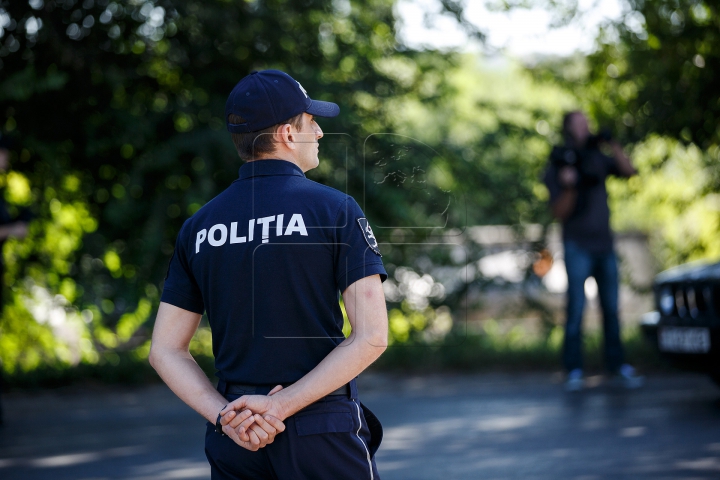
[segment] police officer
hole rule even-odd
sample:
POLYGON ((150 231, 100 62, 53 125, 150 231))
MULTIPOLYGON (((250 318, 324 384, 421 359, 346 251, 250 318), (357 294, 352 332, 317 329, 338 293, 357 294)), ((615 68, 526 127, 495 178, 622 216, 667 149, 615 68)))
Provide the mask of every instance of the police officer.
POLYGON ((346 194, 307 179, 304 173, 318 165, 318 140, 324 136, 314 117, 334 117, 340 113, 337 104, 312 100, 299 82, 277 69, 250 73, 235 86, 226 104, 227 127, 243 161, 237 180, 185 222, 178 236, 165 283, 153 335, 150 361, 162 378, 178 396, 208 420, 205 448, 213 479, 378 479, 374 456, 383 433, 377 418, 359 401, 355 377, 379 357, 387 342, 387 315, 381 282, 386 276, 377 242, 359 205, 346 194), (188 352, 188 346, 204 312, 208 313, 219 386, 215 390, 188 352), (352 330, 348 339, 343 336, 339 291, 342 295, 352 330))

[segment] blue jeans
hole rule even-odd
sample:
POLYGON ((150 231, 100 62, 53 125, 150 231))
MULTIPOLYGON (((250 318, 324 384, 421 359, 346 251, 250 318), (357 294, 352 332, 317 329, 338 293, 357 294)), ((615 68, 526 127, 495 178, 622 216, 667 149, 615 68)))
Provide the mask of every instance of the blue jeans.
POLYGON ((563 362, 567 372, 583 368, 582 353, 582 322, 585 300, 584 284, 588 277, 594 277, 598 286, 598 293, 603 314, 604 348, 605 365, 609 372, 616 373, 624 362, 624 353, 620 338, 620 331, 618 313, 618 302, 619 280, 617 257, 613 251, 597 253, 590 252, 567 239, 564 243, 564 251, 568 282, 565 336, 563 354, 563 362))

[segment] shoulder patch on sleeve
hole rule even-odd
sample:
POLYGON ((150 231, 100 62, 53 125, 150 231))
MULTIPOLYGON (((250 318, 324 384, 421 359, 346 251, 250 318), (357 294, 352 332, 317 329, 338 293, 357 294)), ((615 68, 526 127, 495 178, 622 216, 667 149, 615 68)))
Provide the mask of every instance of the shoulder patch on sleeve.
POLYGON ((357 221, 364 237, 367 243, 373 252, 378 255, 382 256, 379 249, 379 246, 367 219, 365 218, 358 218, 357 221))

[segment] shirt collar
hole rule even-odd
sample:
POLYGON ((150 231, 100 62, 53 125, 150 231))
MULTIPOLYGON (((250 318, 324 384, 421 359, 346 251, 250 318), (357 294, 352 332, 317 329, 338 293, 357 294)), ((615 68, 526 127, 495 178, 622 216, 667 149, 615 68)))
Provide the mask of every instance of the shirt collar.
POLYGON ((239 170, 239 179, 241 180, 254 177, 261 176, 289 175, 305 177, 301 169, 295 164, 285 160, 269 160, 262 159, 249 162, 241 166, 239 170))

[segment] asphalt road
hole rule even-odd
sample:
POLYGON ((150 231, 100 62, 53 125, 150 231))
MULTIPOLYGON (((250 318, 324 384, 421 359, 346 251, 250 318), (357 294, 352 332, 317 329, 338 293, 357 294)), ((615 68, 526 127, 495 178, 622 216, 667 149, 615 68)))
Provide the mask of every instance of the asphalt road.
MULTIPOLYGON (((720 479, 720 390, 702 375, 651 376, 643 390, 628 392, 609 388, 598 378, 590 380, 591 388, 578 394, 563 393, 558 377, 548 374, 514 375, 483 374, 410 377, 368 375, 361 379, 361 398, 378 416, 385 426, 385 438, 376 459, 383 480, 518 479, 720 479)), ((209 470, 203 452, 204 421, 172 395, 163 385, 110 390, 74 388, 37 394, 17 393, 5 396, 6 426, 0 429, 0 480, 209 479, 209 470)))

